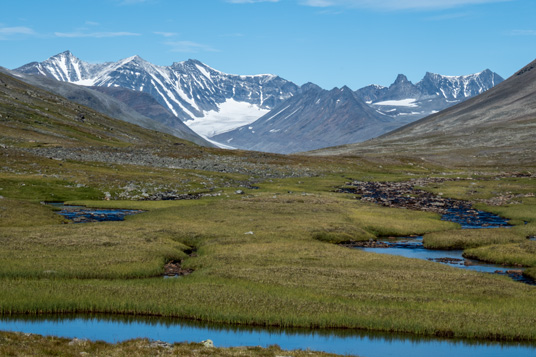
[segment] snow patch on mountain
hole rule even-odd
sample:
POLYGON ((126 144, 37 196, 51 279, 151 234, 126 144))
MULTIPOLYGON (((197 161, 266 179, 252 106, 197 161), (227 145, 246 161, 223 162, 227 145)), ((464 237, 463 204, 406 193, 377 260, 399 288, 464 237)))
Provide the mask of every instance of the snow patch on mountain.
POLYGON ((144 92, 150 95, 177 117, 177 121, 189 122, 189 125, 201 134, 212 135, 249 123, 262 116, 298 91, 299 87, 293 83, 271 74, 247 75, 239 75, 227 74, 212 68, 196 60, 190 60, 174 63, 170 66, 157 66, 137 56, 133 56, 114 62, 99 64, 90 64, 77 58, 67 51, 39 63, 32 62, 15 70, 30 74, 38 74, 79 85, 105 87, 119 87, 144 92))
POLYGON ((406 98, 408 99, 394 100, 390 100, 373 103, 371 103, 371 104, 379 106, 392 106, 411 107, 415 107, 419 106, 416 103, 417 99, 413 98, 406 98))
POLYGON ((205 112, 203 117, 195 118, 184 123, 197 133, 207 137, 211 137, 237 128, 246 125, 250 124, 269 112, 269 109, 264 109, 257 105, 244 102, 240 102, 233 99, 227 99, 225 102, 220 104, 218 110, 212 110, 205 112))

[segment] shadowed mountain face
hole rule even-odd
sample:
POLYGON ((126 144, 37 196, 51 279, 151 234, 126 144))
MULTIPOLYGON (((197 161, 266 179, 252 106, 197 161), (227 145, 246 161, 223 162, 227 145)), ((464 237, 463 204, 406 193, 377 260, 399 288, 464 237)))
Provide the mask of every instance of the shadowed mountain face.
POLYGON ((446 76, 428 72, 416 85, 409 81, 405 75, 399 74, 395 82, 388 87, 384 87, 377 85, 371 85, 357 90, 356 94, 369 105, 382 113, 403 124, 417 120, 438 112, 484 92, 505 80, 497 74, 487 69, 479 73, 460 76, 446 76))
POLYGON ((283 153, 288 153, 311 150, 331 146, 364 141, 383 134, 419 119, 459 103, 487 90, 504 79, 488 69, 477 74, 464 76, 445 76, 429 73, 417 84, 412 83, 401 73, 390 87, 372 85, 353 92, 347 87, 327 91, 313 84, 306 84, 293 96, 254 122, 212 137, 216 141, 239 148, 244 149, 283 153))
POLYGON ((328 154, 332 155, 395 154, 424 157, 445 163, 464 164, 478 163, 483 164, 506 163, 536 165, 536 147, 535 143, 536 125, 536 61, 534 61, 503 82, 486 92, 448 109, 436 114, 407 125, 383 136, 360 144, 354 144, 317 151, 313 154, 321 155, 328 154))
POLYGON ((163 116, 167 112, 169 117, 174 117, 167 110, 159 105, 152 97, 146 98, 143 93, 125 90, 122 97, 124 101, 115 99, 104 91, 97 91, 88 87, 80 86, 69 83, 59 81, 39 75, 30 75, 12 72, 5 70, 6 74, 15 75, 19 79, 25 82, 64 97, 69 100, 91 108, 103 114, 113 118, 138 125, 144 128, 154 130, 173 135, 179 138, 187 140, 203 146, 214 146, 195 133, 182 122, 178 122, 171 126, 166 126, 166 119, 170 120, 163 116), (149 102, 152 106, 139 111, 129 105, 128 101, 134 102, 138 102, 142 105, 149 102), (159 116, 150 116, 155 113, 159 113, 159 116))

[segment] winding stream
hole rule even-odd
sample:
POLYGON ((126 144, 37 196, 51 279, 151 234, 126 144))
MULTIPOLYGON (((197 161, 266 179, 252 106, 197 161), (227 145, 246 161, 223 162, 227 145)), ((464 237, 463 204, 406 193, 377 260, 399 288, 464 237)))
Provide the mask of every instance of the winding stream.
MULTIPOLYGON (((206 339, 212 339, 216 347, 248 346, 260 346, 265 347, 276 344, 285 349, 302 349, 368 357, 393 356, 475 357, 497 357, 501 356, 532 357, 536 356, 536 342, 528 343, 516 343, 485 341, 443 339, 400 334, 387 334, 348 330, 267 329, 260 328, 210 325, 172 319, 158 318, 149 319, 101 315, 95 316, 74 316, 65 315, 48 317, 0 317, 0 330, 25 332, 63 337, 117 342, 135 338, 147 338, 171 343, 178 342, 199 342, 206 339)), ((461 256, 462 251, 440 251, 425 249, 422 245, 422 237, 405 237, 394 240, 383 241, 389 248, 358 248, 377 253, 401 255, 407 257, 434 260, 457 267, 485 272, 507 271, 506 267, 497 266, 466 259, 461 256)), ((508 225, 505 219, 485 212, 457 208, 444 212, 442 219, 456 221, 464 228, 490 228, 503 227, 508 225)), ((79 206, 71 210, 81 210, 79 206)))
MULTIPOLYGON (((427 260, 445 264, 455 267, 470 270, 482 272, 507 275, 514 280, 532 285, 536 285, 536 281, 527 277, 522 274, 523 268, 484 263, 478 260, 463 258, 463 250, 437 250, 424 248, 422 235, 413 237, 399 237, 395 239, 389 239, 379 240, 369 247, 355 247, 364 251, 382 254, 387 254, 427 260)), ((487 212, 470 209, 465 209, 457 208, 447 210, 447 213, 442 215, 442 220, 446 220, 459 223, 462 229, 489 229, 505 227, 509 226, 507 220, 499 216, 487 212)))

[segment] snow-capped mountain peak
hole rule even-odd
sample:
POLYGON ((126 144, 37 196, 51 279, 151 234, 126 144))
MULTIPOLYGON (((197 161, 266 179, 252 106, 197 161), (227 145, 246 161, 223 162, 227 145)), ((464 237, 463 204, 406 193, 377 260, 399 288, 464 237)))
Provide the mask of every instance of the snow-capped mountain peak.
POLYGON ((487 69, 478 73, 459 76, 448 76, 427 72, 421 81, 415 84, 408 80, 405 75, 399 74, 394 82, 388 88, 376 85, 372 85, 359 89, 356 93, 360 98, 376 108, 380 112, 396 120, 402 118, 409 122, 425 117, 490 89, 503 80, 500 76, 487 69))
POLYGON ((488 69, 485 70, 474 74, 458 76, 448 76, 427 72, 423 79, 416 85, 426 94, 433 95, 438 94, 449 100, 455 100, 463 98, 468 98, 481 93, 493 87, 504 79, 488 69))
POLYGON ((180 120, 192 123, 201 121, 205 118, 214 118, 214 112, 227 118, 233 115, 242 115, 241 125, 245 122, 251 122, 297 92, 298 86, 275 75, 256 75, 246 76, 227 74, 212 68, 197 60, 191 59, 181 62, 176 62, 169 66, 154 65, 138 56, 129 57, 115 62, 99 64, 90 64, 77 58, 68 50, 39 63, 34 62, 16 69, 20 72, 43 75, 62 81, 83 85, 125 88, 150 94, 161 104, 168 109, 180 120), (226 113, 226 108, 232 112, 226 113))

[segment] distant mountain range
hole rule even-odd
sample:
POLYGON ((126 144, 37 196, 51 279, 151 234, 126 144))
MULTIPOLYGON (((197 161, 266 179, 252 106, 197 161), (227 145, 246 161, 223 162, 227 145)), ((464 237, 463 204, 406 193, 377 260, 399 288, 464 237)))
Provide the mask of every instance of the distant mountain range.
POLYGON ((488 91, 438 113, 414 122, 377 138, 365 142, 318 150, 312 154, 319 155, 356 155, 416 157, 437 162, 442 165, 471 165, 476 164, 480 166, 501 164, 502 165, 524 165, 528 168, 536 164, 536 148, 535 144, 536 124, 536 60, 535 60, 504 81, 488 91))
POLYGON ((390 87, 371 85, 353 92, 348 87, 338 88, 328 91, 311 84, 304 85, 296 95, 281 104, 255 122, 213 137, 215 141, 244 149, 284 153, 312 150, 325 147, 365 141, 442 110, 488 90, 503 80, 500 76, 488 70, 476 74, 456 77, 427 73, 421 81, 414 85, 401 73, 390 87))
POLYGON ((325 90, 311 83, 300 86, 274 75, 233 75, 223 73, 195 60, 175 63, 167 67, 154 65, 137 56, 114 62, 99 64, 92 64, 82 61, 67 51, 40 62, 33 62, 14 70, 28 74, 37 74, 61 81, 92 87, 117 99, 145 115, 171 128, 183 130, 183 122, 197 133, 223 144, 242 149, 286 153, 311 150, 331 146, 363 141, 382 134, 428 115, 433 114, 492 88, 504 79, 489 70, 465 76, 445 76, 429 73, 417 84, 413 84, 403 75, 399 75, 390 87, 371 85, 352 92, 348 87, 325 90), (147 102, 147 97, 141 101, 132 91, 147 93, 173 115, 163 113, 161 108, 147 102))

